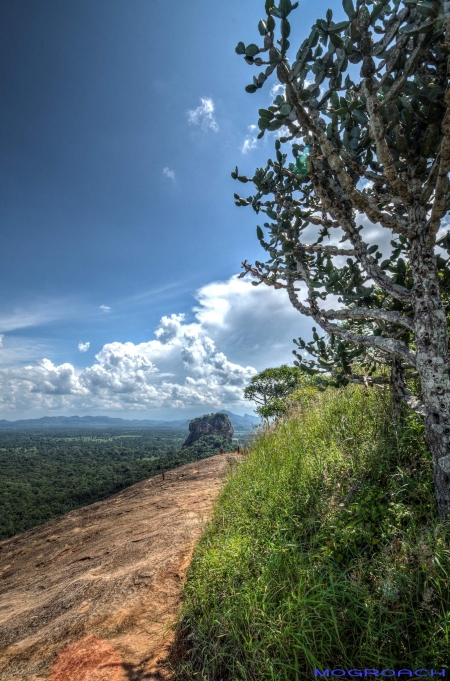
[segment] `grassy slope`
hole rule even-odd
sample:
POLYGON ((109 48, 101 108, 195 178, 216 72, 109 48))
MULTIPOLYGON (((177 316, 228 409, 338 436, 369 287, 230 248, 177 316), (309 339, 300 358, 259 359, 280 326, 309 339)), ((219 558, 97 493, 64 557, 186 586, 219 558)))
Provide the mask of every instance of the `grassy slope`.
POLYGON ((448 663, 450 647, 450 525, 435 518, 430 458, 423 443, 423 428, 412 416, 397 438, 391 429, 386 395, 375 390, 349 387, 341 391, 305 392, 298 412, 258 438, 249 455, 223 490, 208 530, 196 550, 185 589, 181 638, 187 639, 190 652, 185 659, 189 679, 278 680, 313 679, 315 668, 440 668, 448 663))

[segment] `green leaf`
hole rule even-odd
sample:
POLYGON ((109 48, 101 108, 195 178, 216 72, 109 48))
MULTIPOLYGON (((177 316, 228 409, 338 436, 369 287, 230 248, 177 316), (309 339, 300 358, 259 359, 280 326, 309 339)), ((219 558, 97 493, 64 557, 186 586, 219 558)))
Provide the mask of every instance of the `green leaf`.
POLYGON ((235 49, 235 52, 240 55, 244 55, 245 53, 245 45, 243 42, 239 42, 235 49))
POLYGON ((257 226, 257 237, 259 241, 263 240, 264 236, 263 232, 260 226, 257 226))
POLYGON ((380 1, 381 2, 375 3, 374 2, 375 5, 370 16, 370 21, 373 26, 375 22, 380 15, 383 11, 385 3, 380 1))
POLYGON ((348 21, 344 21, 336 24, 328 28, 328 32, 331 34, 340 32, 348 28, 350 22, 348 21))
POLYGON ((291 113, 292 109, 292 106, 289 104, 285 104, 281 107, 280 112, 283 116, 287 116, 291 113))
POLYGON ((266 32, 266 23, 264 20, 260 20, 260 21, 258 24, 258 29, 261 36, 265 36, 266 32))
POLYGON ((274 113, 271 111, 267 109, 259 109, 259 111, 258 112, 260 117, 262 117, 266 118, 270 120, 274 117, 274 113))
POLYGON ((267 20, 267 29, 269 32, 273 32, 275 28, 275 21, 273 17, 271 16, 269 16, 267 20))
POLYGON ((282 127, 284 123, 283 120, 273 120, 268 127, 268 130, 271 131, 275 131, 281 127, 282 127))
POLYGON ((268 128, 270 124, 270 120, 264 117, 262 117, 258 119, 258 126, 261 131, 263 131, 267 129, 268 128))
POLYGON ((339 108, 340 105, 338 93, 335 91, 333 91, 331 95, 331 99, 330 100, 333 107, 335 109, 339 108))
POLYGON ((351 19, 355 18, 356 14, 352 0, 343 0, 342 5, 344 10, 349 17, 351 19))
POLYGON ((364 125, 368 123, 368 119, 366 115, 363 111, 357 109, 353 111, 353 117, 360 123, 364 125))
POLYGON ((436 14, 436 8, 434 3, 426 1, 421 1, 423 2, 418 2, 416 5, 417 11, 424 16, 435 16, 436 14))
POLYGON ((249 93, 254 93, 258 89, 255 85, 251 84, 245 87, 245 91, 249 93))
POLYGON ((253 57, 260 52, 260 51, 259 47, 255 44, 249 44, 245 49, 245 55, 251 57, 253 57))
POLYGON ((330 34, 330 40, 332 44, 334 47, 339 48, 343 46, 343 42, 340 36, 334 34, 330 34))
POLYGON ((368 253, 371 254, 375 252, 378 248, 378 245, 374 245, 369 248, 368 249, 368 253))
POLYGON ((281 34, 283 39, 287 39, 289 37, 290 33, 290 25, 288 20, 284 19, 281 23, 281 34))
POLYGON ((284 19, 288 16, 292 9, 292 4, 290 0, 280 0, 279 9, 281 15, 283 19, 284 19))
POLYGON ((313 28, 308 40, 310 47, 314 47, 317 45, 319 38, 319 31, 317 28, 313 28))

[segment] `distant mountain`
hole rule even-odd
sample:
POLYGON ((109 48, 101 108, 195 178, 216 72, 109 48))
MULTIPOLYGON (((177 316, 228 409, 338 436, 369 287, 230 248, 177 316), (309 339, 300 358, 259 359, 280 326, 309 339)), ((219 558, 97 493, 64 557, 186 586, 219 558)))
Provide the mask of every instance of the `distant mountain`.
POLYGON ((218 413, 226 414, 229 418, 232 425, 235 430, 253 430, 253 427, 258 425, 262 422, 259 418, 249 414, 246 414, 243 416, 236 415, 229 411, 222 410, 218 413))
MULTIPOLYGON (((172 428, 180 430, 187 431, 189 426, 190 419, 166 420, 149 420, 113 418, 105 416, 71 416, 67 417, 63 416, 57 416, 51 417, 47 416, 36 419, 25 419, 14 421, 9 421, 4 419, 0 419, 0 429, 9 429, 62 427, 71 428, 116 427, 127 428, 131 427, 148 428, 172 428)), ((260 423, 259 419, 251 415, 246 414, 242 417, 234 414, 228 411, 219 412, 227 414, 235 430, 252 430, 253 426, 260 423)))

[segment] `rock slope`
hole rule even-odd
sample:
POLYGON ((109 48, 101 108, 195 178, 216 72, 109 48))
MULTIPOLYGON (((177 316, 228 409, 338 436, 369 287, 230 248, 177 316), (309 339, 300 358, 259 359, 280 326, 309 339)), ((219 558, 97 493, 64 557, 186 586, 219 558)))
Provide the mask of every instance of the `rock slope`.
POLYGON ((227 472, 237 457, 219 455, 186 465, 166 474, 134 485, 107 500, 73 511, 61 518, 0 543, 0 677, 3 681, 116 681, 170 679, 171 675, 164 662, 165 654, 172 639, 172 627, 179 607, 181 583, 195 543, 199 536, 227 472))
POLYGON ((189 424, 189 435, 182 447, 190 446, 204 435, 212 435, 224 437, 231 443, 233 437, 234 431, 229 418, 226 414, 220 413, 210 414, 191 420, 189 424))

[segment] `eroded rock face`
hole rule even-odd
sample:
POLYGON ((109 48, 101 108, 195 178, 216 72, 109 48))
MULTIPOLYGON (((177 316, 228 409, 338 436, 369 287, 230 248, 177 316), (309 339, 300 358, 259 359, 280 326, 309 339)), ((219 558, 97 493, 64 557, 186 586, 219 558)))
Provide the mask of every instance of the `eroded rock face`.
POLYGON ((189 435, 183 446, 190 446, 195 442, 203 435, 213 435, 225 437, 227 439, 231 442, 234 432, 234 430, 227 414, 217 413, 215 414, 209 414, 192 420, 189 425, 189 435))

